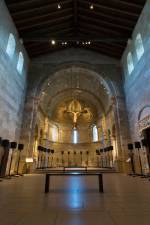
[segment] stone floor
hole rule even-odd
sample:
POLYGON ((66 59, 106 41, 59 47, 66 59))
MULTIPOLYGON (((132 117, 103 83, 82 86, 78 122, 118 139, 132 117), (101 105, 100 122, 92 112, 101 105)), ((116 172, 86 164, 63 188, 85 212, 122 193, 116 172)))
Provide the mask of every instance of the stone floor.
POLYGON ((104 187, 105 193, 103 194, 98 192, 97 177, 53 177, 51 181, 51 189, 49 194, 44 194, 44 175, 30 175, 18 178, 14 178, 0 182, 0 224, 3 225, 150 225, 150 181, 139 178, 134 178, 118 174, 104 174, 104 187))

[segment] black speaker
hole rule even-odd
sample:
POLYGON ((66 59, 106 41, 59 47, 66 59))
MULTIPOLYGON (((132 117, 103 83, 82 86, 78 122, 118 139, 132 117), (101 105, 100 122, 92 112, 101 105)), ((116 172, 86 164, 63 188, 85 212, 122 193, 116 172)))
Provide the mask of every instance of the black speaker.
POLYGON ((5 139, 3 140, 2 141, 2 146, 5 147, 10 147, 10 144, 9 140, 5 139))
POLYGON ((50 149, 47 149, 47 152, 50 153, 50 149))
POLYGON ((2 138, 0 136, 0 146, 2 143, 2 138))
POLYGON ((17 147, 17 142, 11 142, 10 145, 11 150, 12 149, 16 149, 17 147))
POLYGON ((82 155, 82 151, 80 151, 81 156, 82 155))
POLYGON ((99 150, 96 150, 96 154, 100 153, 99 152, 99 150))
POLYGON ((68 152, 68 156, 70 153, 71 152, 68 152))
POLYGON ((38 146, 37 150, 38 149, 40 152, 41 150, 41 146, 38 146))
POLYGON ((88 155, 89 153, 87 150, 86 154, 88 155))
POLYGON ((100 153, 103 153, 103 149, 100 149, 100 153))
POLYGON ((140 142, 135 142, 134 145, 135 143, 135 148, 139 148, 137 149, 141 148, 141 146, 140 142))
POLYGON ((148 145, 148 143, 147 139, 142 139, 141 142, 142 142, 142 146, 143 146, 147 147, 148 145))
POLYGON ((109 147, 111 152, 113 150, 113 146, 112 146, 109 147))
POLYGON ((133 144, 129 143, 128 146, 128 150, 133 150, 133 144))
POLYGON ((24 148, 24 144, 18 144, 18 150, 23 150, 24 148))
POLYGON ((76 154, 75 150, 74 153, 75 154, 76 154))
POLYGON ((108 150, 109 150, 107 146, 104 150, 105 150, 106 153, 108 150))
POLYGON ((64 153, 64 151, 61 151, 62 156, 64 153))
POLYGON ((51 150, 52 155, 54 152, 54 150, 51 150))

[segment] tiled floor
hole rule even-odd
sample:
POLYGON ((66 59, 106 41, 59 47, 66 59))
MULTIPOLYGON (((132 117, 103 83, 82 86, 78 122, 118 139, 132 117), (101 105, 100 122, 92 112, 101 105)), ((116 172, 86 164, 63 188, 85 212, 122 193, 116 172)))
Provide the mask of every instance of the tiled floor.
POLYGON ((150 225, 150 181, 139 178, 134 178, 118 174, 104 174, 104 186, 105 194, 98 193, 97 177, 53 177, 51 181, 51 189, 49 194, 44 194, 44 175, 30 175, 18 178, 14 178, 0 182, 0 225, 150 225))

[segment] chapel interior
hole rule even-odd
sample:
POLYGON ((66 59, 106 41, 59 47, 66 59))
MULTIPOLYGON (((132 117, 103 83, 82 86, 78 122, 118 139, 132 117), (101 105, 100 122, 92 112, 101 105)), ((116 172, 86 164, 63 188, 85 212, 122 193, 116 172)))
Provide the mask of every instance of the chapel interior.
POLYGON ((150 0, 31 0, 0 0, 0 7, 0 220, 2 225, 141 225, 150 225, 150 215, 150 95, 150 0))

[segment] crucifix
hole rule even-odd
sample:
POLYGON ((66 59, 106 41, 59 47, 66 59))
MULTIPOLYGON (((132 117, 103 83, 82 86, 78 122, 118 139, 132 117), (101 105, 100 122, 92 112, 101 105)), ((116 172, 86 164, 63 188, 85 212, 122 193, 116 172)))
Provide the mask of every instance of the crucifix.
POLYGON ((76 127, 78 118, 82 115, 80 114, 87 113, 87 110, 82 110, 84 111, 66 111, 67 113, 71 113, 73 116, 73 123, 74 127, 76 127))

